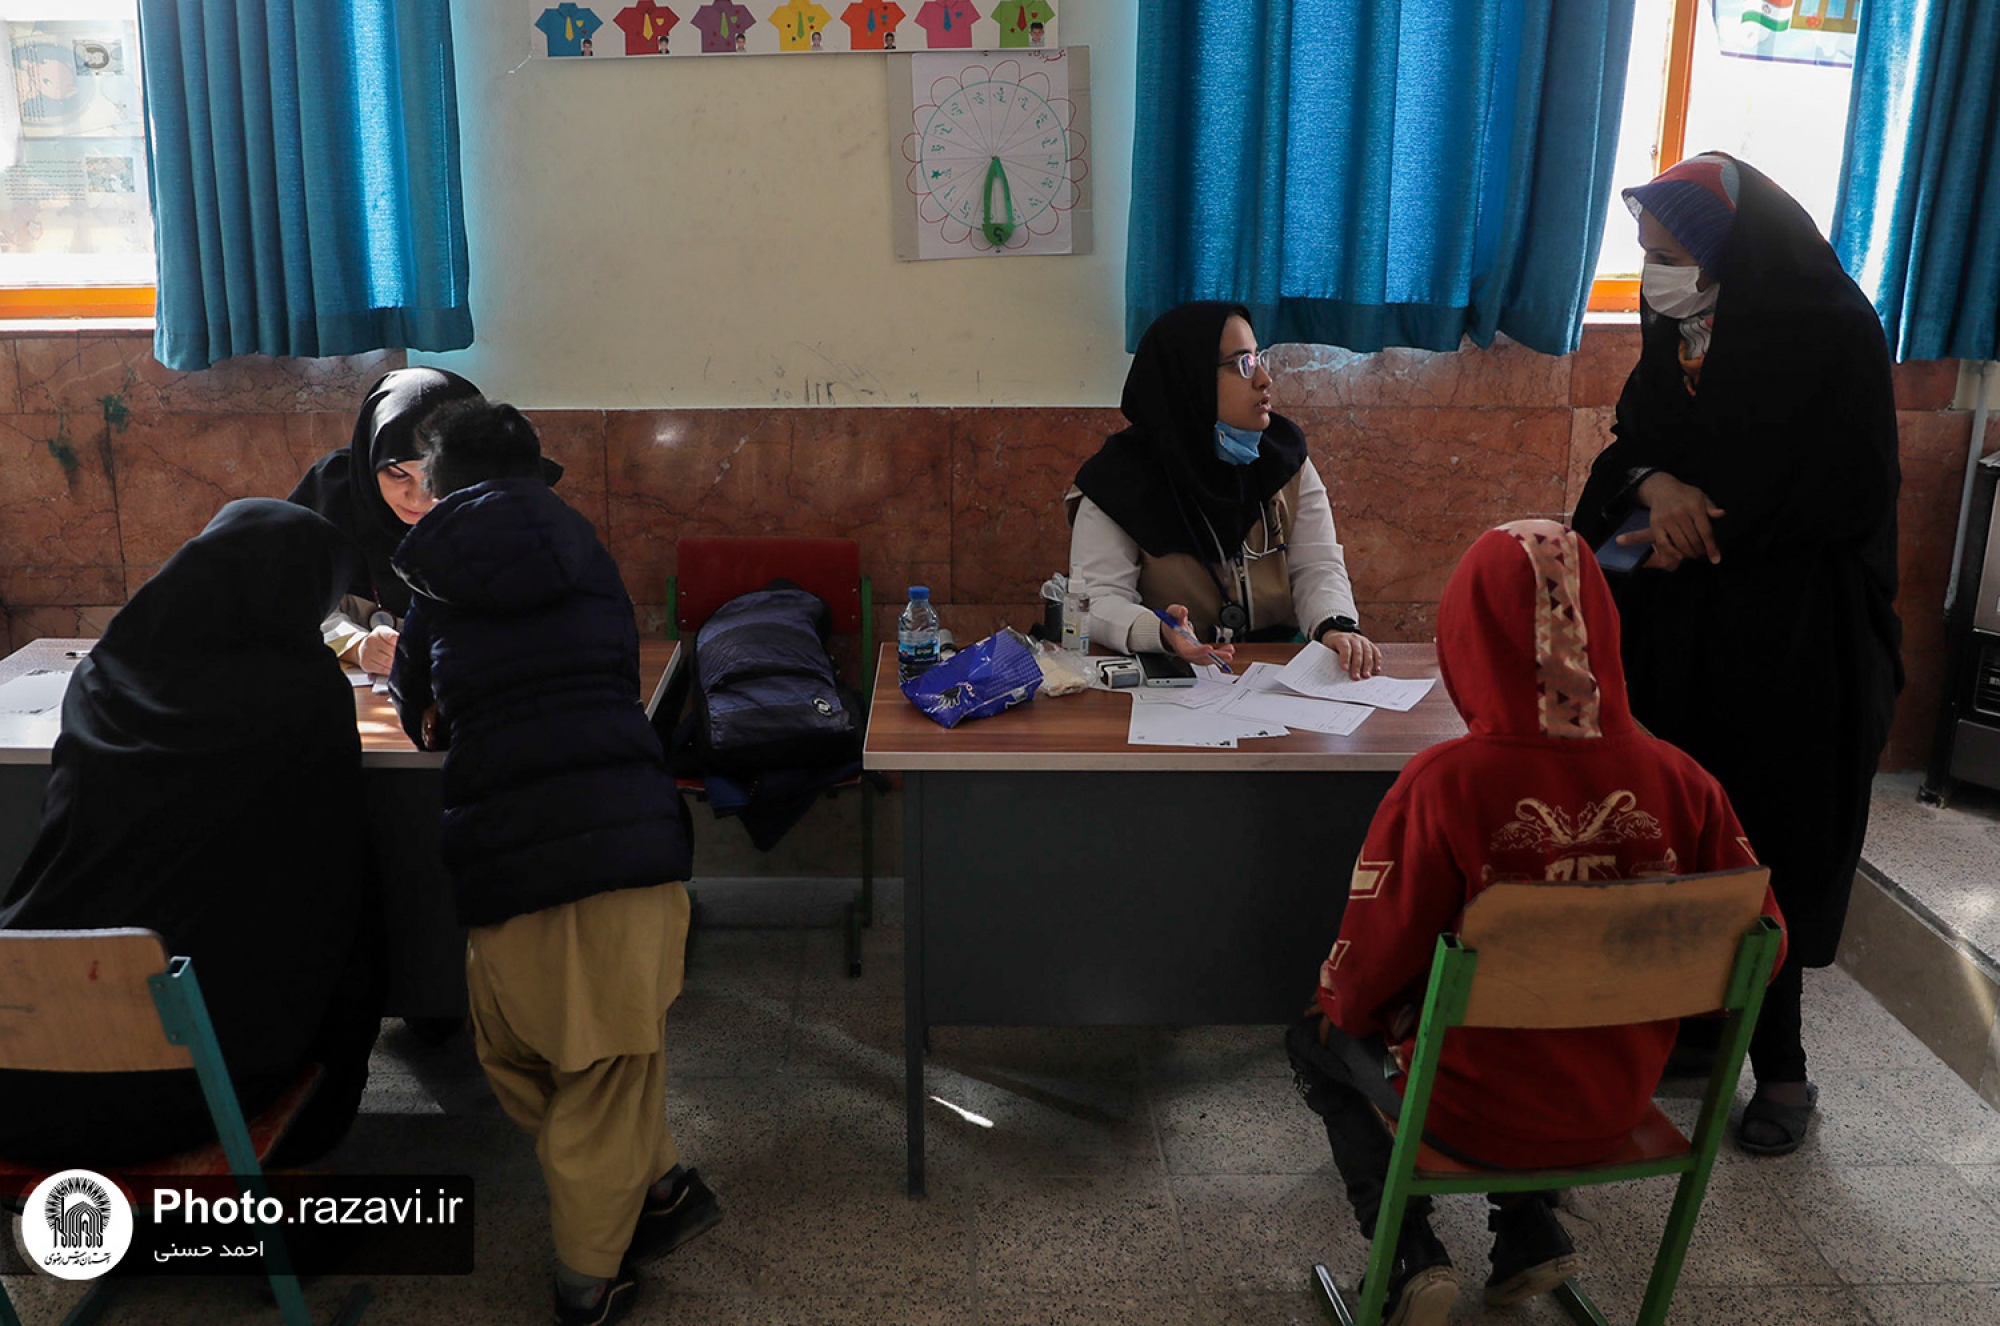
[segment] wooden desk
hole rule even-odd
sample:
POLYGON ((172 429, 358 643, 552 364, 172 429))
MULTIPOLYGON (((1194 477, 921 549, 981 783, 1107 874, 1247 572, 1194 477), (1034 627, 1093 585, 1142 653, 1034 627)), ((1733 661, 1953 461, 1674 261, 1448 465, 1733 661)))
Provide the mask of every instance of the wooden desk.
MULTIPOLYGON (((450 887, 439 858, 442 753, 418 751, 404 733, 389 698, 359 686, 354 691, 367 805, 366 838, 357 835, 351 849, 356 857, 372 851, 382 879, 388 945, 387 1012, 406 1017, 456 1017, 465 1014, 464 933, 457 923, 450 887)), ((0 891, 10 884, 32 846, 38 829, 53 745, 60 732, 60 712, 33 715, 0 715, 0 891)), ((93 639, 38 639, 0 661, 0 683, 37 668, 72 670, 78 660, 67 655, 89 649, 93 639)), ((677 670, 678 645, 670 641, 642 640, 640 654, 640 689, 651 713, 677 670)))
MULTIPOLYGON (((1035 700, 1008 713, 945 730, 918 712, 897 690, 893 646, 883 647, 864 755, 866 768, 904 774, 906 1117, 910 1192, 924 1191, 923 1051, 931 1025, 1182 1025, 1283 1023, 1302 1010, 1341 918, 1350 870, 1380 799, 1411 755, 1466 731, 1441 684, 1409 712, 1378 711, 1347 737, 1296 731, 1286 738, 1247 740, 1236 750, 1128 746, 1129 698, 1109 691, 1035 700)), ((1432 645, 1384 645, 1386 672, 1398 677, 1437 677, 1432 645)), ((1243 646, 1237 663, 1287 660, 1297 646, 1243 646)))

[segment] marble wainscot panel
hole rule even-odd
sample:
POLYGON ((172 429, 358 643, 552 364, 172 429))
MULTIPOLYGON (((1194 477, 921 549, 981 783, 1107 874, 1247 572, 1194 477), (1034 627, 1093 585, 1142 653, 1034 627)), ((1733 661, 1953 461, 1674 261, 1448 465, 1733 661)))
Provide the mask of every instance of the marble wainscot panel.
POLYGON ((119 513, 108 444, 98 431, 54 414, 0 416, 0 600, 12 610, 41 606, 122 603, 125 593, 119 537, 119 513))

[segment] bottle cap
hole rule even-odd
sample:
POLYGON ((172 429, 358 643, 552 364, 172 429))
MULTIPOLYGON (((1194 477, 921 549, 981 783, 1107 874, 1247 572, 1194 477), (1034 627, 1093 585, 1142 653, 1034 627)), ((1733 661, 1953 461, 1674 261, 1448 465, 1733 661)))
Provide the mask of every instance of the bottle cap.
POLYGON ((909 593, 909 598, 913 600, 929 600, 931 591, 927 586, 910 586, 909 593))

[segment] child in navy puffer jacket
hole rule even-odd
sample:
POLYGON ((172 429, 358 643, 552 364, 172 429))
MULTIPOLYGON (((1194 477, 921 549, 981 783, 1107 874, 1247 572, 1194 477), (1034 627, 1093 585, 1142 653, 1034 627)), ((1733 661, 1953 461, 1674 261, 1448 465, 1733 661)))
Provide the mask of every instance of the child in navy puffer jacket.
POLYGON ((389 685, 406 730, 423 748, 444 750, 442 852, 468 939, 467 979, 479 1058, 504 1109, 535 1137, 553 1209, 558 1323, 610 1323, 630 1310, 637 1257, 681 1243, 720 1219, 720 1207, 694 1170, 682 1166, 665 1120, 664 1014, 680 990, 689 908, 683 884, 691 869, 690 823, 638 694, 638 638, 630 598, 590 523, 545 486, 536 431, 516 409, 477 398, 444 405, 419 428, 428 488, 441 500, 405 538, 392 563, 414 591, 389 685))

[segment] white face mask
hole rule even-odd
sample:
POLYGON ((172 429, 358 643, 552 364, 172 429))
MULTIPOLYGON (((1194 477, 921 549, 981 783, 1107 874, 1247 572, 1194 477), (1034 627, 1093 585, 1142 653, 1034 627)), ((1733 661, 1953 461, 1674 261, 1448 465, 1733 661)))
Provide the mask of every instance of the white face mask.
POLYGON ((1670 318, 1683 319, 1705 313, 1714 307, 1719 291, 1719 284, 1710 285, 1706 290, 1696 289, 1702 273, 1699 266, 1672 266, 1648 262, 1643 267, 1641 293, 1647 305, 1660 314, 1670 318))

